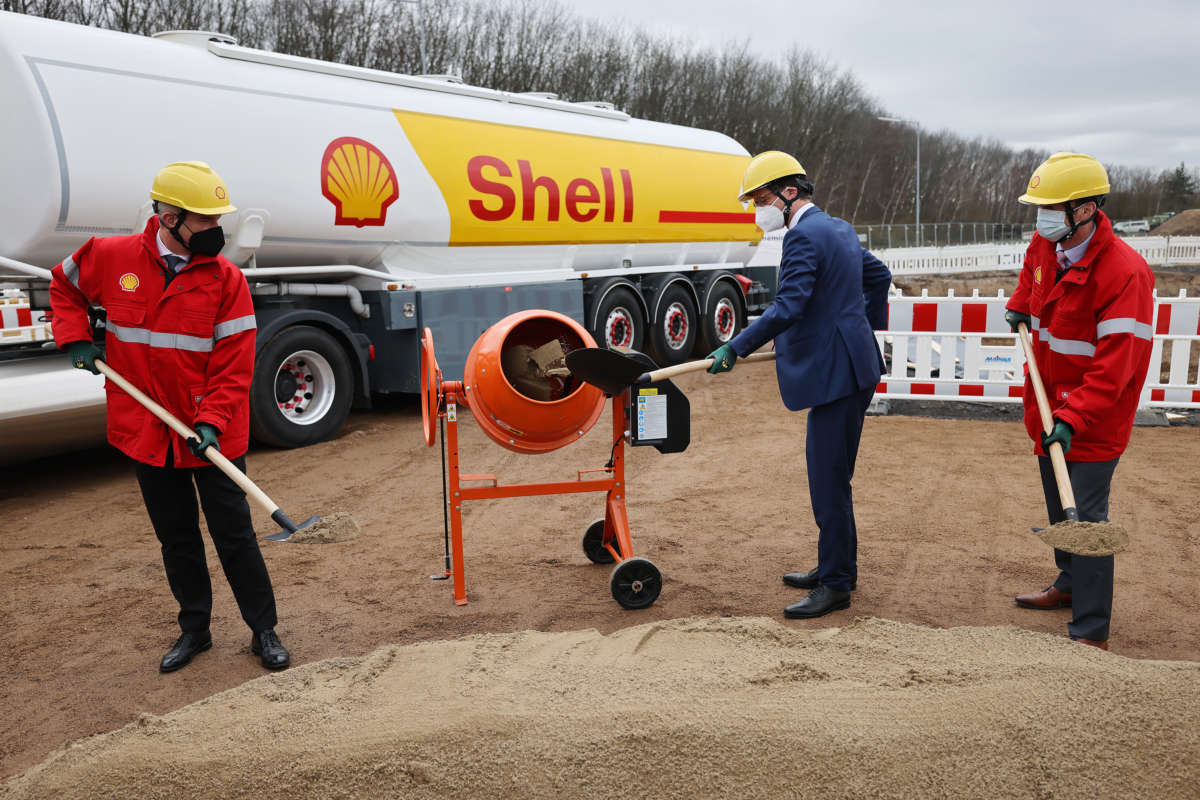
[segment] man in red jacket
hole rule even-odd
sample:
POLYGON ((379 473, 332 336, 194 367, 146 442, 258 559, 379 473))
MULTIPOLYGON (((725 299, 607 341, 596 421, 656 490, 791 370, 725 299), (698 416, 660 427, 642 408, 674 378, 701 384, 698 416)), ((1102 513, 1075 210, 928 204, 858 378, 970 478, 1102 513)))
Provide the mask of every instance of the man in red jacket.
POLYGON ((55 340, 69 353, 75 366, 99 374, 94 361, 103 355, 93 342, 87 311, 90 304, 106 308, 105 362, 183 422, 191 423, 199 438, 185 441, 117 386, 106 384, 108 441, 132 458, 146 507, 159 541, 168 581, 180 608, 178 620, 183 633, 160 662, 161 672, 183 668, 196 654, 210 648, 211 586, 199 524, 198 494, 214 545, 243 617, 253 634, 251 648, 267 669, 287 668, 291 658, 274 631, 277 621, 273 588, 256 539, 245 494, 202 454, 214 446, 244 472, 248 438, 248 397, 254 362, 256 321, 247 282, 238 268, 219 254, 225 242, 218 216, 234 211, 221 177, 202 161, 170 164, 156 175, 150 195, 156 212, 140 235, 93 238, 54 269, 51 288, 55 340))
MULTIPOLYGON (((1105 169, 1094 158, 1077 153, 1057 153, 1037 168, 1019 202, 1037 206, 1037 232, 1028 248, 1017 288, 1007 306, 1006 318, 1014 332, 1022 321, 1032 330, 1034 355, 1050 400, 1054 421, 1052 433, 1045 435, 1027 369, 1024 393, 1025 425, 1035 443, 1050 522, 1059 523, 1065 518, 1046 448, 1054 441, 1063 446, 1080 521, 1107 522, 1111 478, 1128 441, 1151 357, 1154 277, 1143 258, 1114 234, 1109 218, 1100 211, 1110 187, 1105 169)), ((1086 557, 1055 550, 1058 578, 1046 589, 1014 598, 1020 607, 1043 610, 1072 607, 1068 633, 1073 640, 1108 649, 1113 587, 1114 557, 1086 557)))

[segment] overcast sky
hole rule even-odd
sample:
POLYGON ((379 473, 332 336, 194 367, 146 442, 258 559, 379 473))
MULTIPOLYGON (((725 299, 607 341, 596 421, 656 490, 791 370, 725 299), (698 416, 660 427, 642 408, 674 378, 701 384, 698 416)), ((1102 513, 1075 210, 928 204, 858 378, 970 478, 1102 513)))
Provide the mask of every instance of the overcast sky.
POLYGON ((893 115, 918 121, 923 128, 997 139, 1015 147, 1082 151, 1110 164, 1166 169, 1185 161, 1190 170, 1200 164, 1200 0, 1081 0, 1075 3, 1044 0, 959 0, 760 0, 750 3, 733 0, 560 0, 583 17, 625 21, 640 28, 718 48, 732 41, 747 41, 767 58, 794 46, 811 50, 858 77, 865 90, 893 115))

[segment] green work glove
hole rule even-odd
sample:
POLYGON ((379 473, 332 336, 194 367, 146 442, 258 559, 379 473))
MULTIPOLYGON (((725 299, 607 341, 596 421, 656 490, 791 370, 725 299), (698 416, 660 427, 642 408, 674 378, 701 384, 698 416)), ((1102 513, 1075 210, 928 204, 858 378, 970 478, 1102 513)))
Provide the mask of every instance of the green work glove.
POLYGON ((65 348, 75 368, 88 370, 97 375, 101 374, 95 364, 95 360, 103 357, 103 351, 92 342, 82 340, 67 344, 65 348))
POLYGON ((205 460, 209 460, 203 452, 210 446, 219 451, 218 437, 219 433, 218 429, 211 424, 202 422, 195 425, 195 431, 200 438, 190 437, 185 441, 189 448, 196 456, 205 460))
POLYGON ((1058 442, 1061 445, 1064 455, 1070 450, 1073 431, 1072 427, 1066 423, 1059 420, 1055 419, 1053 428, 1051 434, 1041 433, 1041 442, 1044 451, 1049 455, 1049 445, 1054 442, 1058 442))
POLYGON ((1005 311, 1004 317, 1006 321, 1010 326, 1012 332, 1017 334, 1019 324, 1023 322, 1030 328, 1032 328, 1030 315, 1009 309, 1005 311))
POLYGON ((716 374, 728 371, 732 369, 738 357, 736 351, 728 344, 723 344, 706 357, 713 360, 713 364, 709 367, 707 371, 712 374, 716 374))

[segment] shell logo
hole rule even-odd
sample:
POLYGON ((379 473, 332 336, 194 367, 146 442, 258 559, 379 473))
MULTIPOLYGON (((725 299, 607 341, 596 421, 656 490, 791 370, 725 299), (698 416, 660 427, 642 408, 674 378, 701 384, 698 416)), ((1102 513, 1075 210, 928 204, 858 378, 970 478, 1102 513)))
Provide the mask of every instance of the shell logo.
POLYGON ((220 200, 224 201, 226 198, 226 191, 224 187, 220 185, 217 185, 214 190, 215 196, 220 200))
POLYGON ((1035 268, 1034 275, 1034 281, 1037 283, 1041 283, 1042 277, 1042 268, 1039 266, 1035 268))
POLYGON ((386 156, 373 144, 355 137, 341 137, 332 141, 325 150, 321 165, 321 179, 322 193, 336 208, 335 225, 380 226, 385 223, 387 208, 399 197, 395 171, 386 156))
POLYGON ((1030 179, 1029 185, 1029 189, 1035 189, 1040 186, 1041 180, 1040 175, 1036 174, 1030 179))
POLYGON ((125 273, 119 277, 119 284, 122 290, 128 292, 134 292, 140 284, 138 277, 132 273, 125 273))

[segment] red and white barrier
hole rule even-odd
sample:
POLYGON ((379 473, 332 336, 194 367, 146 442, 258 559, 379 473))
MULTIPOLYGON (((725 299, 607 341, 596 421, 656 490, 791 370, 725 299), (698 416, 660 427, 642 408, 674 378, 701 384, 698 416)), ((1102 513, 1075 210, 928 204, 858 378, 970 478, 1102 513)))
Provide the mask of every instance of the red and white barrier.
POLYGON ((0 345, 36 341, 44 341, 50 339, 50 330, 46 322, 47 312, 31 309, 26 294, 19 289, 2 289, 0 293, 0 345))
MULTIPOLYGON (((929 297, 924 291, 920 297, 895 294, 889 298, 888 329, 876 333, 881 347, 889 357, 889 371, 878 384, 876 396, 885 399, 933 399, 992 402, 1017 402, 1022 398, 1024 379, 1024 355, 1003 316, 1008 299, 1001 291, 996 297, 956 297, 952 292, 945 297, 929 297)), ((1194 348, 1200 348, 1200 296, 1190 298, 1182 291, 1179 297, 1155 299, 1154 339, 1151 360, 1140 406, 1200 408, 1200 378, 1191 367, 1194 348), (1166 383, 1159 380, 1164 366, 1170 370, 1166 383)))

